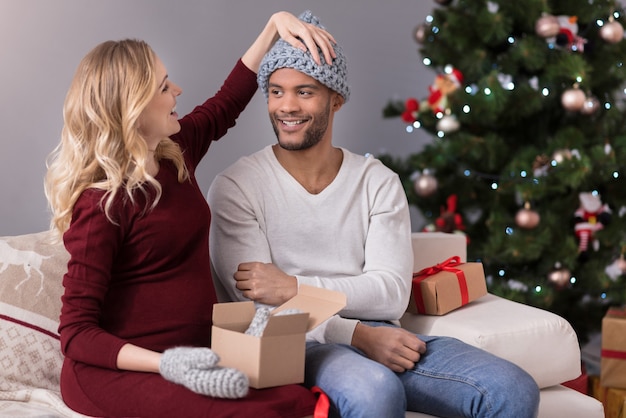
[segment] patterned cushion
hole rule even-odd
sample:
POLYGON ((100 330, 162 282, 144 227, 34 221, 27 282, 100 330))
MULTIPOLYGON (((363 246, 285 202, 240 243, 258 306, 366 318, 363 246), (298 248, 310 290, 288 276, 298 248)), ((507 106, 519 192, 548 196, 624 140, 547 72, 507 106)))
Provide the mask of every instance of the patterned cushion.
POLYGON ((59 391, 59 377, 63 358, 59 348, 58 321, 61 306, 62 278, 67 268, 68 255, 61 241, 54 243, 50 232, 39 233, 10 237, 0 237, 0 389, 3 393, 2 399, 12 396, 21 401, 25 395, 24 389, 36 388, 59 391))

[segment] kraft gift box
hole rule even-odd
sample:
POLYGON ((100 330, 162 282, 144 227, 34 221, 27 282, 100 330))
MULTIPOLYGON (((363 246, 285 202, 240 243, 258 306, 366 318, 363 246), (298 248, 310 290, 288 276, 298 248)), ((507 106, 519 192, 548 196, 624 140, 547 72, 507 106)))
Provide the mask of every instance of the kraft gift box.
POLYGON ((601 365, 600 378, 602 386, 614 388, 626 389, 626 308, 609 308, 602 321, 601 348, 601 365))
MULTIPOLYGON (((412 236, 413 262, 413 272, 417 273, 426 268, 439 264, 452 257, 457 257, 461 263, 465 263, 467 259, 467 237, 461 234, 437 232, 414 232, 412 236)), ((441 315, 461 306, 462 301, 458 281, 447 281, 438 285, 430 278, 423 286, 423 292, 427 297, 428 312, 420 312, 417 306, 414 293, 412 292, 407 311, 411 313, 428 313, 436 315, 441 315), (453 294, 447 295, 449 284, 453 294), (450 304, 457 306, 451 308, 450 304)), ((470 299, 474 300, 486 293, 486 287, 483 271, 482 284, 479 277, 477 286, 474 285, 475 277, 469 278, 472 286, 470 299)))
POLYGON ((482 263, 461 263, 459 256, 454 256, 442 262, 413 274, 412 293, 408 311, 414 313, 434 315, 442 315, 465 305, 487 293, 486 284, 482 263))
POLYGON ((305 350, 306 333, 341 310, 346 304, 346 297, 343 293, 300 284, 297 295, 273 311, 261 337, 245 334, 256 312, 255 303, 250 301, 221 303, 215 304, 213 309, 212 348, 220 357, 220 366, 235 368, 245 373, 248 377, 251 387, 258 389, 289 384, 295 384, 304 382, 305 350), (288 315, 274 315, 285 309, 296 309, 302 312, 288 315))

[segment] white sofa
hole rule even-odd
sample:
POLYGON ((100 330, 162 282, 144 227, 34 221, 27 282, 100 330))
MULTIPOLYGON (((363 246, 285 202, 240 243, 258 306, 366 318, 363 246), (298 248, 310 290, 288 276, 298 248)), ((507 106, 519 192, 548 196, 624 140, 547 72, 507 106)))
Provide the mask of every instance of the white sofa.
MULTIPOLYGON (((48 232, 0 238, 0 418, 85 418, 65 406, 59 395, 59 376, 63 358, 60 352, 57 330, 62 288, 61 281, 69 257, 61 244, 50 244, 48 232)), ((580 375, 580 353, 575 334, 567 322, 555 315, 491 295, 488 295, 464 307, 440 317, 406 314, 402 320, 403 327, 425 334, 451 335, 504 357, 520 365, 533 376, 541 388, 540 418, 599 418, 604 416, 602 405, 594 399, 558 384, 580 375)), ((427 236, 415 235, 417 252, 423 255, 428 252, 419 250, 419 245, 430 247, 431 240, 452 238, 428 234, 427 236)), ((426 417, 427 415, 409 412, 406 417, 426 417)))

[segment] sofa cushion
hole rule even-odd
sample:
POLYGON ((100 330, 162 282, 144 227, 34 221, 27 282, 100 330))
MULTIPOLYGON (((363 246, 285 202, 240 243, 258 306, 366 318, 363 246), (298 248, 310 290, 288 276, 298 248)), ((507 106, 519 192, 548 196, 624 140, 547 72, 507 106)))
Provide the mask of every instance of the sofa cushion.
POLYGON ((59 346, 58 323, 61 306, 62 278, 66 270, 69 257, 61 241, 54 243, 50 231, 11 237, 0 237, 0 388, 4 400, 13 396, 22 399, 25 389, 39 388, 58 392, 60 371, 63 359, 59 346))
POLYGON ((400 319, 403 327, 419 334, 455 337, 467 343, 513 362, 529 373, 541 388, 549 387, 578 377, 581 373, 581 363, 580 350, 576 334, 570 324, 564 319, 553 313, 505 299, 492 294, 488 294, 468 305, 442 316, 416 315, 407 313, 400 319))
POLYGON ((0 417, 9 418, 91 418, 75 412, 69 409, 64 403, 57 391, 48 390, 36 388, 31 388, 17 393, 17 400, 0 400, 0 417))
MULTIPOLYGON (((602 403, 591 397, 563 386, 558 385, 553 387, 542 389, 538 414, 537 418, 553 418, 557 417, 578 418, 604 418, 604 411, 602 403)), ((406 418, 435 418, 430 415, 413 412, 406 412, 406 418)))

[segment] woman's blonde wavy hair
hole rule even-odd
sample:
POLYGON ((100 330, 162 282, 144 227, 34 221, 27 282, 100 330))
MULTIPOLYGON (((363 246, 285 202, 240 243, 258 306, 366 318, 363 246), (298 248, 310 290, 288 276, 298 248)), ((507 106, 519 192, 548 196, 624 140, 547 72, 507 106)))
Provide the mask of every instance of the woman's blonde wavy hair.
MULTIPOLYGON (((155 72, 155 53, 148 44, 142 41, 128 39, 119 41, 107 41, 97 46, 82 59, 67 93, 63 110, 64 124, 59 144, 50 155, 47 162, 48 169, 45 179, 45 191, 52 213, 51 228, 61 234, 69 228, 73 207, 81 193, 86 189, 93 188, 106 191, 102 201, 105 213, 110 222, 117 224, 111 211, 111 204, 119 193, 123 193, 135 205, 134 193, 138 190, 148 196, 146 187, 150 184, 156 191, 156 196, 151 202, 147 199, 146 210, 153 208, 159 201, 162 191, 160 184, 147 172, 148 152, 147 142, 138 133, 138 118, 157 91, 158 83, 155 72)), ((180 147, 169 138, 163 138, 155 150, 156 159, 168 159, 173 161, 178 171, 178 179, 181 183, 190 177, 180 147)))

